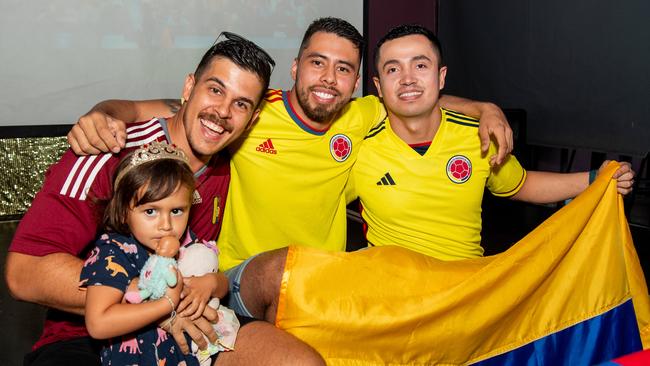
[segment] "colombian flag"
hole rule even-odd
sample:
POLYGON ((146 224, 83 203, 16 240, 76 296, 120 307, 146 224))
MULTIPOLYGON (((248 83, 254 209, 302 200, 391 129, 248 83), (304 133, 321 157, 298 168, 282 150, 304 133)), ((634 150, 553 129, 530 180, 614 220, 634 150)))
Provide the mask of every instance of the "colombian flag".
POLYGON ((352 253, 332 253, 304 247, 290 248, 283 278, 276 325, 310 344, 332 365, 370 365, 379 364, 402 365, 591 365, 601 363, 650 346, 650 303, 644 278, 624 214, 622 200, 611 177, 618 165, 612 163, 590 188, 507 251, 495 256, 460 261, 444 262, 397 247, 378 247, 352 253))

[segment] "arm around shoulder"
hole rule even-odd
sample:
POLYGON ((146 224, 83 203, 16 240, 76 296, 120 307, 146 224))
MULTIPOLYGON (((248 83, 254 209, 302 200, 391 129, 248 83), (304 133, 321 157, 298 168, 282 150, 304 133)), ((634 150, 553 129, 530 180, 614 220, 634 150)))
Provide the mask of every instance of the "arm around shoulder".
POLYGON ((174 99, 167 99, 145 100, 140 101, 120 100, 115 99, 113 100, 106 100, 99 103, 92 108, 89 113, 95 111, 103 113, 127 123, 145 120, 155 117, 168 117, 177 113, 181 106, 179 101, 174 99))
POLYGON ((110 151, 117 153, 125 146, 127 136, 126 131, 126 124, 133 122, 145 120, 155 117, 165 117, 173 115, 180 109, 180 103, 172 99, 135 101, 123 100, 106 100, 99 103, 84 115, 80 117, 67 136, 68 141, 73 151, 79 155, 93 155, 110 151))
POLYGON ((478 119, 482 117, 484 113, 493 113, 500 112, 502 113, 499 107, 492 103, 472 100, 460 97, 445 94, 440 96, 440 104, 442 108, 453 110, 478 119))

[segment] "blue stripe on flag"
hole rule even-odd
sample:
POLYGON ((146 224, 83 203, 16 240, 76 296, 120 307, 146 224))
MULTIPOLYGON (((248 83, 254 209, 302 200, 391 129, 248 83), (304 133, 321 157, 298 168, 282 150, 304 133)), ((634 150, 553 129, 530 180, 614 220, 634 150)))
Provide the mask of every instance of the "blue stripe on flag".
POLYGON ((490 365, 509 365, 518 366, 523 365, 536 366, 547 365, 551 366, 562 365, 578 366, 583 365, 593 365, 601 362, 605 362, 624 355, 641 350, 642 346, 632 300, 628 301, 605 313, 555 333, 506 353, 474 364, 483 366, 490 365))

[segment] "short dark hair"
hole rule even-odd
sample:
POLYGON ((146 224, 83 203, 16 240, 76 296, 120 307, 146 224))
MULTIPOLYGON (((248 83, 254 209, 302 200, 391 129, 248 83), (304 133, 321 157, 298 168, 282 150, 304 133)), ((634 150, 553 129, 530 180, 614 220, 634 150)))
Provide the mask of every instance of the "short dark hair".
MULTIPOLYGON (((182 161, 174 159, 159 159, 144 163, 131 168, 122 176, 114 189, 113 196, 107 203, 102 220, 103 228, 108 231, 113 231, 125 235, 131 235, 126 219, 130 208, 163 199, 171 195, 181 186, 187 187, 190 191, 190 200, 194 191, 195 183, 194 176, 188 164, 182 161), (146 185, 146 191, 141 193, 140 189, 146 185)), ((134 152, 130 152, 122 159, 113 178, 114 182, 118 174, 129 166, 134 152)))
POLYGON ((195 79, 199 79, 204 71, 214 58, 224 58, 229 60, 242 69, 249 71, 257 75, 263 86, 262 90, 258 99, 257 104, 261 101, 262 97, 266 92, 269 86, 271 76, 275 62, 263 49, 251 41, 233 33, 227 32, 222 32, 215 43, 211 46, 203 56, 194 73, 195 79), (218 39, 225 34, 225 39, 221 41, 218 39))
POLYGON ((315 33, 320 32, 331 33, 348 40, 353 43, 354 47, 359 51, 359 61, 361 61, 365 42, 363 37, 353 25, 343 19, 332 17, 325 17, 314 20, 309 26, 305 32, 300 47, 298 57, 300 57, 305 49, 309 46, 309 42, 311 38, 315 33))
POLYGON ((439 40, 431 30, 419 24, 407 24, 403 25, 397 26, 389 30, 377 43, 375 50, 375 67, 378 73, 379 69, 379 61, 380 51, 379 53, 380 48, 385 42, 411 35, 423 35, 431 42, 433 50, 438 56, 439 67, 444 67, 444 62, 441 44, 439 40))

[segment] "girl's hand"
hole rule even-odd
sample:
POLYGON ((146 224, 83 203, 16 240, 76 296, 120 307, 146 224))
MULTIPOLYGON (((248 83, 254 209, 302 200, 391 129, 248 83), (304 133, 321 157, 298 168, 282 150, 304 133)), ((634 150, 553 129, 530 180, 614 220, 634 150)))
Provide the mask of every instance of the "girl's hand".
POLYGON ((179 305, 181 299, 184 286, 183 282, 183 278, 181 277, 180 272, 173 268, 170 268, 170 271, 173 271, 177 279, 175 287, 169 287, 165 293, 173 302, 176 307, 176 311, 178 311, 179 305))
POLYGON ((182 299, 177 309, 178 314, 183 317, 187 317, 193 320, 198 319, 203 313, 207 304, 210 300, 213 293, 217 291, 218 283, 216 273, 209 273, 202 276, 183 278, 183 291, 181 295, 182 299))

